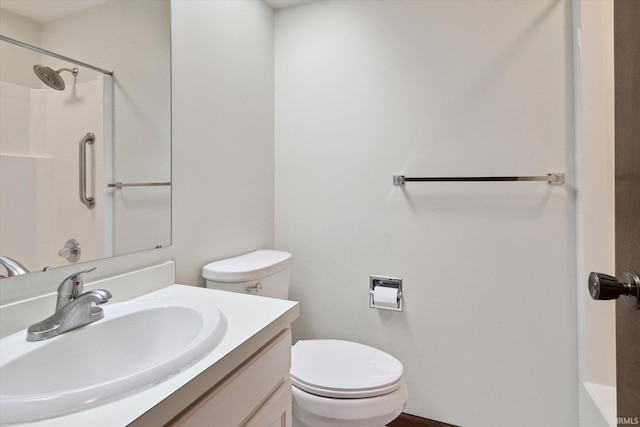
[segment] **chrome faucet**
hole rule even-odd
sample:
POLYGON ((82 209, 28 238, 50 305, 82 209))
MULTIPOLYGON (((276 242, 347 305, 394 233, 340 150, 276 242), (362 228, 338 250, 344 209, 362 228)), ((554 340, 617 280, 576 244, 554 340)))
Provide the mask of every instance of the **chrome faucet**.
POLYGON ((46 319, 29 327, 27 331, 27 341, 38 341, 53 337, 96 321, 102 319, 104 315, 102 308, 92 306, 92 303, 99 304, 106 303, 112 296, 110 292, 102 289, 94 290, 83 293, 83 275, 96 269, 96 267, 76 273, 64 279, 58 288, 58 295, 55 314, 46 319))
POLYGON ((92 272, 96 270, 96 266, 89 269, 78 272, 71 275, 62 281, 57 290, 57 295, 56 312, 63 308, 68 303, 79 297, 83 292, 84 274, 92 272))
POLYGON ((21 264, 15 260, 6 256, 0 256, 0 263, 4 266, 7 271, 7 276, 1 275, 0 274, 0 278, 10 277, 18 275, 25 274, 29 272, 29 270, 21 264))

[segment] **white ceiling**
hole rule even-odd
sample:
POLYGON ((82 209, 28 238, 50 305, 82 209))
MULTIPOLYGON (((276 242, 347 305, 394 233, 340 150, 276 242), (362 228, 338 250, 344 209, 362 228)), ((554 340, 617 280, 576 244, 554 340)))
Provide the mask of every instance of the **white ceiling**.
POLYGON ((56 19, 100 4, 109 0, 58 0, 54 1, 50 0, 0 0, 0 8, 2 8, 23 16, 40 23, 45 23, 56 19))

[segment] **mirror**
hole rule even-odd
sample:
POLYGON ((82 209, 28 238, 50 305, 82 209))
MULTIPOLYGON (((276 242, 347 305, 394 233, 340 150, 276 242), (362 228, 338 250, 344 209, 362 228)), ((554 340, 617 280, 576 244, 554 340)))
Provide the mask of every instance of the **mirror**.
MULTIPOLYGON (((0 79, 0 255, 12 258, 34 272, 47 266, 60 266, 171 245, 171 127, 170 0, 30 0, 0 0, 0 79), (37 78, 34 67, 38 65, 44 67, 45 79, 63 80, 64 89, 50 87, 37 78), (35 50, 8 42, 6 38, 40 49, 35 50), (82 202, 84 190, 86 199, 95 199, 95 207, 82 202), (113 72, 111 77, 98 69, 113 72), (59 55, 53 57, 42 50, 59 55)), ((4 267, 0 266, 0 275, 6 275, 4 267)))

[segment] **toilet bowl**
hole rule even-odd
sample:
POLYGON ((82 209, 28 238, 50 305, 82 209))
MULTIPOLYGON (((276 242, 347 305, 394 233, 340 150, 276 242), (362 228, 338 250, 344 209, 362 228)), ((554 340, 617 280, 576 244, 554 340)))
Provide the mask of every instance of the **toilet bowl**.
POLYGON ((292 364, 290 373, 293 386, 293 407, 294 417, 300 426, 309 427, 361 427, 382 426, 394 419, 401 413, 407 400, 407 391, 403 379, 403 366, 396 358, 375 348, 354 342, 337 340, 300 340, 292 348, 292 364))
MULTIPOLYGON (((292 348, 291 376, 293 401, 293 427, 377 427, 382 426, 399 416, 409 398, 403 378, 403 364, 392 356, 378 349, 362 344, 348 341, 318 339, 298 341, 292 348)), ((215 261, 204 266, 201 272, 207 287, 223 290, 284 299, 288 297, 291 253, 273 250, 259 250, 241 256, 215 261)))

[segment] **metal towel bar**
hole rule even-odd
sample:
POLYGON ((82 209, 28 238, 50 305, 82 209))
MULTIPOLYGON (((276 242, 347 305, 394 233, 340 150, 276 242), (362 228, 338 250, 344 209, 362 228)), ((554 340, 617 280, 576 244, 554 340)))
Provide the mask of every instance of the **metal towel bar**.
POLYGON ((546 181, 552 185, 560 185, 564 184, 564 173, 550 173, 543 176, 509 176, 487 177, 406 177, 402 175, 395 175, 393 178, 393 184, 397 186, 402 185, 406 182, 471 182, 524 181, 546 181))
POLYGON ((172 184, 169 182, 160 182, 138 183, 128 183, 117 182, 113 183, 109 183, 108 186, 110 188, 120 189, 124 187, 138 187, 159 186, 169 186, 172 184))

